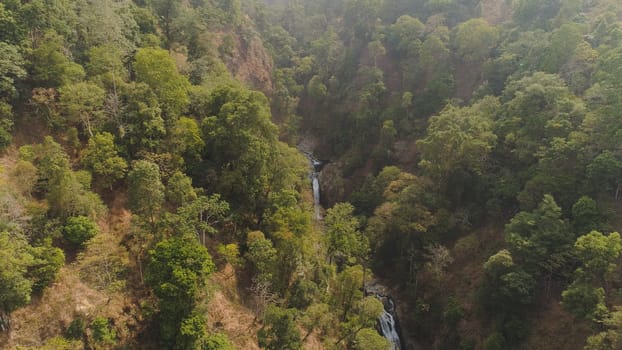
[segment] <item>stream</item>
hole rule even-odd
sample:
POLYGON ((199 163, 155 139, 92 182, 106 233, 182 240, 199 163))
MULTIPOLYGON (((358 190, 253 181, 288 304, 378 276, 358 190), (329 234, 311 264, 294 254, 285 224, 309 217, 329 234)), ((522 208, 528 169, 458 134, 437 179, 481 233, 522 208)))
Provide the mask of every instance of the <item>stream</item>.
MULTIPOLYGON (((392 345, 391 350, 402 350, 401 340, 396 317, 397 315, 394 300, 385 292, 386 288, 375 281, 365 285, 365 295, 374 295, 384 304, 384 311, 378 320, 378 332, 387 339, 392 345)), ((314 212, 315 220, 322 221, 321 194, 321 190, 320 186, 319 175, 325 162, 316 159, 311 152, 305 151, 300 151, 309 159, 311 167, 311 176, 314 204, 314 212)))

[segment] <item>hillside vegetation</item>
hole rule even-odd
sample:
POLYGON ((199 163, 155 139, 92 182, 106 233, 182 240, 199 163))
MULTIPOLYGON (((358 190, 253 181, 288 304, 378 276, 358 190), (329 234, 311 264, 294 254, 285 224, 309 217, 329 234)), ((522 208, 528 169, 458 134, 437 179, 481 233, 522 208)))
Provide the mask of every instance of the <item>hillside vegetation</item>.
POLYGON ((377 321, 385 310, 381 302, 362 287, 373 278, 387 285, 396 300, 405 349, 565 349, 605 350, 622 348, 622 239, 616 231, 622 229, 622 6, 615 0, 279 0, 262 2, 253 0, 0 0, 0 349, 319 349, 390 350, 392 345, 378 332, 377 321), (325 162, 321 175, 324 219, 315 220, 310 177, 311 165, 296 145, 325 162))

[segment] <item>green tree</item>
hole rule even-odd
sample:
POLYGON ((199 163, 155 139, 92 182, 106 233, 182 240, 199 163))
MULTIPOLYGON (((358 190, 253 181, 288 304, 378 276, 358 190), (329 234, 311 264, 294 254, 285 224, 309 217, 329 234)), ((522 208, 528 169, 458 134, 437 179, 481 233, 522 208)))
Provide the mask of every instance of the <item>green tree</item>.
POLYGON ((295 310, 289 309, 284 309, 274 305, 270 305, 267 310, 263 322, 263 326, 257 333, 260 346, 268 350, 297 350, 302 349, 302 343, 299 331, 294 320, 295 314, 295 310))
POLYGON ((592 198, 585 196, 580 197, 572 207, 571 214, 572 212, 572 223, 577 234, 582 234, 599 229, 602 225, 604 219, 598 208, 597 204, 592 198))
POLYGON ((162 341, 168 348, 185 349, 189 342, 184 336, 184 327, 188 326, 198 301, 207 283, 207 278, 216 268, 206 248, 200 245, 193 237, 175 237, 160 242, 149 253, 149 262, 146 272, 146 282, 153 290, 159 301, 159 316, 160 336, 162 341))
POLYGON ((487 58, 492 50, 496 45, 498 37, 498 31, 485 20, 480 18, 475 19, 471 19, 458 25, 455 29, 454 38, 454 45, 456 49, 456 53, 463 59, 468 62, 481 62, 487 58))
POLYGON ((168 180, 166 187, 166 198, 168 202, 179 208, 191 203, 199 198, 192 185, 192 179, 180 171, 176 171, 168 180))
POLYGON ((56 279, 58 272, 65 262, 65 255, 61 249, 51 245, 51 239, 46 239, 41 246, 33 247, 32 254, 34 258, 34 262, 31 268, 30 274, 33 279, 33 285, 32 287, 34 292, 40 292, 56 279))
POLYGON ((326 228, 325 237, 328 249, 328 254, 331 260, 338 259, 342 262, 348 262, 352 259, 361 258, 365 257, 368 251, 368 243, 366 238, 359 230, 360 225, 358 221, 353 215, 354 207, 348 203, 339 203, 327 210, 324 221, 326 228))
POLYGON ((364 328, 356 334, 354 349, 359 350, 390 350, 392 345, 389 341, 378 333, 375 329, 371 328, 364 328))
POLYGON ((73 62, 63 53, 67 52, 63 46, 63 38, 54 32, 47 32, 43 38, 41 44, 31 52, 31 74, 36 83, 44 87, 56 87, 81 81, 85 75, 84 69, 78 64, 73 62))
MULTIPOLYGON (((270 169, 271 161, 276 162, 280 157, 276 154, 278 129, 271 121, 268 101, 262 93, 229 86, 222 86, 213 91, 204 105, 195 107, 195 115, 204 116, 202 127, 203 135, 206 145, 203 158, 207 160, 206 167, 214 169, 215 173, 208 180, 210 189, 221 194, 226 201, 236 208, 252 222, 259 220, 263 215, 269 195, 280 189, 270 183, 273 178, 270 169)), ((199 183, 204 183, 205 175, 202 171, 199 183)))
POLYGON ((88 168, 95 176, 98 181, 102 186, 111 187, 117 181, 124 177, 127 169, 127 161, 118 155, 118 150, 115 144, 113 135, 104 131, 103 133, 98 133, 89 139, 87 148, 85 149, 82 160, 82 164, 88 168))
POLYGON ((177 120, 171 131, 171 136, 174 152, 183 156, 188 163, 199 160, 202 151, 205 145, 205 143, 202 138, 201 131, 195 119, 184 117, 182 117, 178 120, 177 120))
POLYGON ((561 209, 551 195, 545 195, 538 208, 531 212, 521 212, 513 217, 505 229, 507 242, 513 255, 520 259, 526 271, 536 276, 551 278, 554 272, 563 272, 567 267, 575 237, 562 217, 561 209))
POLYGON ((124 107, 121 115, 121 119, 117 121, 120 136, 128 151, 131 156, 135 156, 140 151, 155 151, 160 142, 164 137, 166 133, 165 123, 162 117, 160 104, 157 97, 148 85, 143 83, 132 83, 119 86, 121 103, 124 107))
POLYGON ((342 335, 336 344, 347 339, 349 343, 356 342, 357 335, 360 331, 374 327, 377 324, 380 317, 384 311, 384 307, 381 301, 374 296, 369 296, 359 300, 355 303, 353 312, 348 317, 347 322, 342 324, 342 335))
POLYGON ((363 294, 361 288, 363 285, 363 277, 364 273, 362 265, 356 265, 347 267, 337 275, 333 282, 334 288, 332 304, 341 311, 340 315, 341 321, 346 321, 350 313, 357 302, 363 298, 363 294))
POLYGON ((98 229, 95 223, 90 218, 83 216, 77 216, 68 218, 63 228, 63 235, 66 240, 76 245, 84 246, 86 242, 92 238, 98 233, 98 229))
POLYGON ((550 73, 557 73, 560 69, 570 58, 579 44, 583 41, 584 31, 580 25, 575 23, 566 23, 554 31, 551 36, 549 49, 543 63, 543 70, 550 73))
POLYGON ((28 270, 34 263, 34 257, 30 254, 28 243, 21 237, 12 235, 6 231, 0 234, 0 257, 3 262, 0 266, 0 329, 7 331, 10 327, 10 314, 17 309, 29 303, 33 282, 27 277, 28 270))
POLYGON ((160 178, 160 171, 157 165, 151 162, 144 160, 138 160, 133 163, 132 168, 128 175, 128 206, 133 212, 146 218, 153 228, 155 224, 163 203, 165 195, 165 189, 160 178))
POLYGON ((225 334, 221 333, 214 333, 207 336, 202 345, 201 350, 236 350, 235 346, 233 345, 225 334))
POLYGON ((16 92, 15 85, 16 80, 20 79, 26 76, 26 72, 24 69, 25 62, 19 50, 16 46, 4 42, 0 42, 0 98, 5 99, 13 97, 16 92))
POLYGON ((604 282, 606 276, 614 271, 618 258, 622 252, 622 240, 617 232, 612 233, 608 235, 604 235, 597 231, 593 231, 588 234, 578 238, 574 247, 578 258, 582 265, 582 268, 586 275, 597 279, 601 282, 604 282))
POLYGON ((606 314, 608 310, 605 304, 605 292, 603 288, 596 288, 589 284, 579 280, 575 280, 567 289, 562 292, 562 299, 561 303, 564 307, 578 318, 597 321, 603 318, 606 314))
POLYGON ((105 91, 100 87, 92 83, 86 82, 79 82, 72 84, 64 85, 60 90, 60 103, 68 119, 71 123, 80 123, 85 131, 86 130, 91 138, 94 134, 94 130, 98 130, 104 122, 104 112, 103 108, 105 96, 105 91))
POLYGON ((275 265, 276 261, 277 252, 270 240, 266 238, 262 232, 258 231, 254 231, 247 234, 247 242, 248 250, 245 257, 253 264, 257 274, 258 279, 263 282, 271 283, 276 269, 275 265))
POLYGON ((602 322, 605 327, 605 329, 601 332, 592 336, 588 337, 584 350, 611 350, 618 349, 622 343, 622 310, 618 305, 602 322))
POLYGON ((189 102, 188 91, 190 84, 185 76, 180 75, 174 61, 166 50, 151 47, 149 48, 141 48, 136 53, 133 66, 136 74, 137 81, 145 83, 151 88, 158 98, 164 112, 170 122, 180 114, 185 109, 189 102))
POLYGON ((521 268, 514 263, 511 253, 507 250, 501 250, 490 257, 484 265, 485 277, 481 286, 481 295, 483 304, 488 310, 492 311, 497 309, 501 312, 497 315, 502 319, 509 314, 515 314, 521 312, 523 307, 530 304, 533 300, 534 296, 535 283, 534 279, 521 268))
POLYGON ((307 331, 303 339, 305 341, 314 330, 318 329, 324 332, 329 331, 331 323, 334 320, 330 312, 330 305, 323 303, 319 303, 310 305, 304 313, 301 318, 301 322, 303 326, 307 331))
POLYGON ((430 119, 426 137, 416 142, 422 153, 422 160, 419 164, 434 178, 444 182, 454 172, 462 169, 481 174, 484 170, 489 156, 496 142, 497 138, 493 131, 492 117, 499 107, 498 101, 493 98, 487 98, 470 107, 459 108, 451 105, 446 108, 438 115, 430 119))
POLYGON ((108 319, 100 316, 94 319, 90 326, 92 330, 92 336, 95 343, 110 345, 114 345, 116 342, 116 333, 114 329, 112 329, 108 319))
POLYGON ((565 138, 581 124, 586 110, 583 103, 572 94, 562 80, 558 76, 539 72, 507 84, 502 101, 506 101, 503 106, 496 124, 495 132, 501 142, 499 150, 508 156, 511 164, 507 165, 512 169, 532 164, 537 160, 537 156, 542 154, 542 150, 547 148, 555 138, 565 138))
POLYGON ((618 179, 622 170, 622 163, 614 154, 609 151, 603 151, 588 164, 586 168, 586 174, 592 189, 596 192, 612 193, 615 191, 617 195, 619 183, 618 179))
POLYGON ((206 244, 206 236, 215 234, 217 230, 215 226, 223 222, 229 212, 229 204, 225 201, 221 200, 220 194, 216 194, 209 196, 201 196, 178 209, 178 214, 182 220, 183 230, 196 235, 199 242, 204 245, 206 244))

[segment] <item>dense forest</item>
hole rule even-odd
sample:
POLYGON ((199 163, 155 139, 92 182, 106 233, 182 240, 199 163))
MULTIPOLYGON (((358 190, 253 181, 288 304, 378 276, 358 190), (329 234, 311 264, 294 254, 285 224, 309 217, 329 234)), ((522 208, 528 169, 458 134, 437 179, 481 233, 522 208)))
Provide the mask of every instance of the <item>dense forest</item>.
POLYGON ((622 4, 613 0, 0 0, 0 348, 17 350, 130 349, 399 350, 380 322, 388 311, 387 294, 394 300, 403 350, 574 350, 614 350, 622 348, 622 237, 622 113, 622 4), (312 176, 321 186, 321 213, 316 213, 317 189, 312 188, 312 176))

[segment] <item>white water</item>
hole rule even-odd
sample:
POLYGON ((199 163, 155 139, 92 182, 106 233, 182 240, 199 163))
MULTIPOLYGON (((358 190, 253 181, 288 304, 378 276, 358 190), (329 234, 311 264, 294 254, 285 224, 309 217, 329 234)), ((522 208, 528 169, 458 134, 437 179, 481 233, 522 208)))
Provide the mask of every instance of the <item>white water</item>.
POLYGON ((391 343, 391 350, 401 350, 402 348, 400 336, 397 327, 397 320, 395 319, 396 309, 394 302, 390 296, 388 296, 388 289, 374 280, 365 285, 365 291, 366 295, 373 295, 381 301, 384 307, 383 313, 381 315, 378 320, 378 329, 380 334, 391 343))
MULTIPOLYGON (((401 350, 401 344, 399 335, 396 329, 396 326, 394 318, 390 312, 385 309, 379 320, 379 322, 382 334, 385 338, 391 342, 391 350, 401 350)), ((390 304, 391 308, 393 308, 393 303, 390 298, 388 301, 390 304)))
POLYGON ((312 184, 313 190, 314 204, 315 216, 316 220, 320 220, 322 219, 321 215, 320 206, 320 191, 319 178, 318 173, 314 171, 312 174, 312 184))
POLYGON ((322 163, 314 158, 311 154, 307 155, 311 162, 313 171, 311 175, 312 179, 312 186, 313 192, 314 204, 315 220, 322 220, 321 209, 321 205, 320 201, 321 199, 320 194, 319 169, 322 163))

